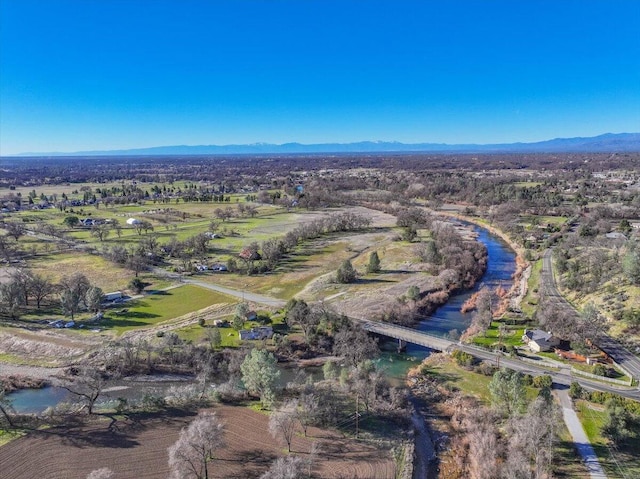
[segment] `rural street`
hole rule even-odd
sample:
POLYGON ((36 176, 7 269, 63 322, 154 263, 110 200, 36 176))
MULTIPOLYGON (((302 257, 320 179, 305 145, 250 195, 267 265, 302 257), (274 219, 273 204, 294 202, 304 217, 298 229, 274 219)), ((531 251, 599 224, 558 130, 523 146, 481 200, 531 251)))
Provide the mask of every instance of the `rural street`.
POLYGON ((236 297, 247 301, 274 307, 284 307, 286 303, 284 300, 269 297, 246 291, 239 291, 214 284, 197 280, 183 279, 184 283, 196 285, 208 289, 228 295, 236 297))
POLYGON ((566 388, 555 388, 554 392, 561 404, 564 421, 572 437, 577 450, 581 457, 589 472, 591 479, 608 479, 583 428, 573 407, 572 401, 566 388))
MULTIPOLYGON (((381 327, 364 329, 374 329, 376 333, 393 337, 398 335, 396 330, 400 329, 403 333, 410 332, 414 337, 402 337, 410 342, 427 346, 437 340, 437 344, 430 347, 444 350, 448 347, 455 347, 471 354, 476 357, 496 363, 503 367, 507 367, 517 371, 534 375, 547 374, 551 376, 556 383, 568 386, 575 381, 579 382, 585 389, 591 391, 595 390, 609 392, 640 401, 640 389, 625 389, 580 377, 572 376, 568 370, 555 371, 548 368, 502 355, 488 350, 435 337, 410 328, 405 328, 388 323, 377 323, 365 320, 365 324, 374 324, 381 327)), ((245 300, 274 307, 281 307, 285 306, 285 301, 253 293, 233 289, 206 282, 182 278, 180 275, 156 268, 153 271, 168 278, 188 284, 192 284, 245 300)), ((361 318, 351 318, 357 320, 361 318)))
MULTIPOLYGON (((630 352, 617 341, 604 333, 598 342, 598 346, 605 352, 619 365, 636 380, 640 380, 640 359, 630 352)), ((552 265, 552 249, 547 249, 544 254, 540 280, 545 296, 561 306, 577 315, 580 315, 575 309, 558 291, 552 265)))
POLYGON ((283 307, 286 303, 286 301, 261 295, 247 291, 240 291, 204 281, 196 280, 185 278, 179 274, 169 272, 161 268, 155 267, 151 269, 153 273, 159 276, 186 284, 193 284, 204 288, 248 301, 273 307, 283 307))

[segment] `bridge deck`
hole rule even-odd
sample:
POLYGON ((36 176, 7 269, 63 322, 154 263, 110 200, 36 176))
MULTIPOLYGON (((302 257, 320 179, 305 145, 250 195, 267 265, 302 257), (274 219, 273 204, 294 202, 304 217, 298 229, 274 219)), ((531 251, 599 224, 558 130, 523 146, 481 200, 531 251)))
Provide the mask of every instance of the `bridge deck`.
POLYGON ((451 346, 458 343, 453 341, 417 330, 401 326, 388 323, 377 322, 356 318, 352 318, 359 321, 367 331, 407 342, 440 351, 445 351, 451 346))

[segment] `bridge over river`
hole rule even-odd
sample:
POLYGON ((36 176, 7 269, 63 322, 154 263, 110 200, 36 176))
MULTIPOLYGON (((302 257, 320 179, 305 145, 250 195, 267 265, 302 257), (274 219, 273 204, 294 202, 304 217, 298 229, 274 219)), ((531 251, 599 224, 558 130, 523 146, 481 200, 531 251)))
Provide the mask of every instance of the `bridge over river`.
POLYGON ((429 348, 438 351, 448 352, 455 348, 466 352, 480 359, 490 361, 498 367, 502 366, 533 375, 549 374, 557 384, 563 384, 566 388, 575 380, 588 390, 595 390, 615 393, 636 400, 640 400, 640 388, 620 387, 573 375, 569 366, 557 369, 550 367, 549 363, 542 361, 538 362, 532 360, 526 361, 516 356, 507 356, 499 352, 490 351, 470 344, 464 344, 418 330, 392 324, 372 321, 354 317, 349 317, 358 322, 369 332, 398 340, 400 346, 409 343, 429 348))
POLYGON ((393 324, 366 320, 352 317, 350 318, 361 323, 364 329, 372 333, 381 335, 399 340, 401 346, 405 343, 410 343, 425 347, 439 351, 446 351, 452 346, 458 344, 456 342, 418 330, 393 324))

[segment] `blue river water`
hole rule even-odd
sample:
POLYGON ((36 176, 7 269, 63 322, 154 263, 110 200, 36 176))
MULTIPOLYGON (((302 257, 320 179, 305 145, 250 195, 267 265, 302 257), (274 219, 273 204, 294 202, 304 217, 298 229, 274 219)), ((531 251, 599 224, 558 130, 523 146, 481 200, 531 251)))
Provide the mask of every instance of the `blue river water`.
MULTIPOLYGON (((462 313, 461 308, 464 302, 474 293, 484 286, 492 290, 500 285, 508 290, 513 285, 513 276, 516 270, 515 253, 506 242, 486 229, 469 223, 463 222, 467 225, 471 226, 478 235, 477 239, 487 247, 488 257, 487 271, 473 289, 452 295, 446 304, 437 309, 433 314, 425 318, 417 325, 417 329, 436 335, 444 336, 454 329, 461 333, 465 331, 470 324, 472 317, 472 313, 462 313)), ((395 342, 383 352, 378 364, 391 378, 402 379, 406 376, 407 370, 429 355, 433 351, 421 346, 408 344, 404 353, 397 353, 393 351, 395 342)))
MULTIPOLYGON (((462 304, 475 292, 484 285, 493 290, 501 284, 506 290, 511 287, 515 270, 515 253, 501 238, 476 225, 470 225, 478 235, 478 240, 487 246, 488 253, 488 265, 485 273, 474 289, 453 295, 448 302, 418 324, 417 328, 432 334, 444 336, 454 329, 461 333, 468 327, 471 321, 471 313, 464 314, 460 312, 462 304)), ((23 413, 40 413, 49 407, 74 398, 68 391, 59 387, 47 387, 39 390, 23 390, 7 395, 12 401, 15 411, 23 413)), ((405 376, 408 369, 429 355, 431 351, 427 348, 409 344, 404 353, 395 353, 387 349, 380 358, 379 364, 392 378, 401 379, 405 376)), ((149 384, 139 388, 135 386, 126 391, 120 390, 105 394, 109 400, 122 396, 140 395, 153 386, 149 384)), ((165 384, 157 387, 164 390, 169 385, 165 384)))

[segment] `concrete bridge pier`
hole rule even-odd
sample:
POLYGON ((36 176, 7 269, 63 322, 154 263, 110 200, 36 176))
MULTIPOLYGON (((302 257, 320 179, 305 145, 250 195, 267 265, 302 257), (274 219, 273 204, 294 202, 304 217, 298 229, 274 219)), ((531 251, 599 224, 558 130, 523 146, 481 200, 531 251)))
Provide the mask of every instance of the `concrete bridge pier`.
POLYGON ((398 339, 398 351, 399 353, 404 351, 406 350, 407 342, 401 339, 398 339))

